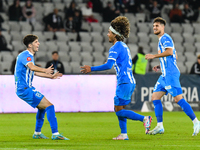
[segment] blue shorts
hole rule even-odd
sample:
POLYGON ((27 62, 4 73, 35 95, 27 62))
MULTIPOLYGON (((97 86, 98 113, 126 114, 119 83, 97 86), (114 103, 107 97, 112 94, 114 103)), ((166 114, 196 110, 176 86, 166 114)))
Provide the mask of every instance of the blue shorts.
POLYGON ((114 99, 114 105, 117 106, 121 106, 128 105, 131 101, 131 97, 133 92, 135 88, 135 84, 129 84, 131 83, 125 84, 127 83, 123 84, 117 85, 116 91, 114 99))
POLYGON ((30 88, 22 88, 18 89, 16 93, 18 97, 25 101, 26 102, 31 106, 34 108, 36 108, 44 96, 44 95, 37 91, 36 91, 34 87, 30 88))
POLYGON ((166 96, 169 92, 173 97, 177 97, 175 96, 182 94, 182 90, 181 86, 175 87, 176 86, 167 85, 164 78, 160 77, 157 82, 155 86, 154 87, 153 93, 154 92, 158 92, 162 91, 167 93, 165 94, 166 96))

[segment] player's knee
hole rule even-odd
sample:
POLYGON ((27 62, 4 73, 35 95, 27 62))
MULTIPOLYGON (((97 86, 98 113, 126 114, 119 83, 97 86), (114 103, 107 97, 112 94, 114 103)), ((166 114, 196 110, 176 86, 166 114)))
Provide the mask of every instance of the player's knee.
POLYGON ((122 117, 123 115, 123 110, 122 110, 115 112, 118 117, 122 117))
POLYGON ((151 101, 157 100, 155 99, 157 98, 153 95, 152 94, 151 101))
POLYGON ((53 104, 49 102, 49 104, 48 102, 45 106, 46 108, 45 109, 48 107, 53 105, 53 104))
POLYGON ((183 98, 181 94, 179 95, 178 95, 174 97, 174 101, 177 103, 183 98))
POLYGON ((175 99, 174 97, 174 100, 177 104, 179 101, 179 99, 175 99))
POLYGON ((122 106, 115 106, 114 110, 116 111, 114 112, 117 112, 125 108, 122 106))

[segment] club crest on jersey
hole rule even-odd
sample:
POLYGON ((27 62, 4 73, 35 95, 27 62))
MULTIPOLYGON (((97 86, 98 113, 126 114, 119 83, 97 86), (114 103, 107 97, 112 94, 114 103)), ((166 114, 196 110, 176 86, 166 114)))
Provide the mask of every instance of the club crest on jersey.
POLYGON ((31 58, 29 57, 27 57, 27 61, 31 61, 31 58))
POLYGON ((165 89, 171 89, 171 85, 167 86, 165 86, 165 89))

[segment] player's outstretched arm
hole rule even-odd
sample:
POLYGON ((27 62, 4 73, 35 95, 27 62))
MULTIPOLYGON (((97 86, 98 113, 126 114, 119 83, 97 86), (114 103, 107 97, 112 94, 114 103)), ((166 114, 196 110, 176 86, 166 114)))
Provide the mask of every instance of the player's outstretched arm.
POLYGON ((41 77, 53 79, 60 79, 60 76, 61 78, 63 74, 58 72, 57 72, 53 74, 54 75, 40 72, 35 72, 35 75, 41 77))
POLYGON ((111 69, 115 61, 111 59, 107 59, 109 60, 104 64, 99 66, 93 66, 91 67, 86 65, 79 67, 82 68, 81 72, 84 73, 88 73, 92 71, 101 71, 111 69))
POLYGON ((145 59, 147 59, 147 60, 156 58, 165 57, 171 55, 173 55, 173 49, 171 48, 166 48, 166 49, 163 53, 157 54, 147 54, 145 55, 145 59))
POLYGON ((26 65, 33 71, 37 72, 41 72, 49 74, 53 73, 53 69, 54 69, 52 64, 50 67, 46 68, 42 68, 35 65, 31 62, 26 65))

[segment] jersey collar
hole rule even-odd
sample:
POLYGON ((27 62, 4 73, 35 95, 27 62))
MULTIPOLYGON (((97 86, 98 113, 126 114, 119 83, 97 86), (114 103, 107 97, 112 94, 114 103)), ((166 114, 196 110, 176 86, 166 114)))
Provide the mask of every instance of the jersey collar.
POLYGON ((25 50, 29 52, 29 54, 33 56, 33 55, 29 50, 25 50))
POLYGON ((160 40, 165 34, 165 33, 158 39, 160 40))

